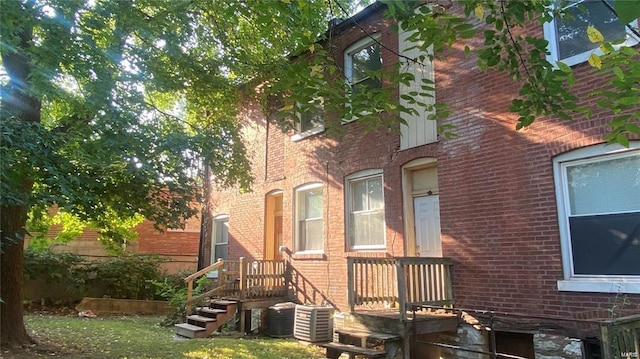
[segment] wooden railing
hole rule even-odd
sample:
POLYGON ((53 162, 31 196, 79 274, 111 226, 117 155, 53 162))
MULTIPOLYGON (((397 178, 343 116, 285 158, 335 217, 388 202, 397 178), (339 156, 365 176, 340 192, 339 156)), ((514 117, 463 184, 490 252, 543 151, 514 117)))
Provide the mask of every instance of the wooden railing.
POLYGON ((287 296, 290 280, 290 272, 285 261, 263 260, 250 261, 242 256, 239 261, 221 260, 183 279, 187 285, 187 300, 186 309, 189 314, 194 303, 208 297, 216 296, 242 300, 283 296, 287 296), (194 283, 204 276, 213 271, 217 271, 217 275, 207 281, 214 287, 194 296, 194 283))
POLYGON ((617 318, 605 321, 600 324, 602 347, 604 359, 615 359, 640 358, 640 315, 633 315, 627 317, 617 318))
POLYGON ((348 257, 348 298, 350 309, 354 310, 356 306, 374 306, 397 307, 403 320, 406 319, 406 314, 413 306, 424 305, 451 305, 453 301, 451 281, 451 269, 453 262, 447 258, 404 257, 382 258, 348 257))

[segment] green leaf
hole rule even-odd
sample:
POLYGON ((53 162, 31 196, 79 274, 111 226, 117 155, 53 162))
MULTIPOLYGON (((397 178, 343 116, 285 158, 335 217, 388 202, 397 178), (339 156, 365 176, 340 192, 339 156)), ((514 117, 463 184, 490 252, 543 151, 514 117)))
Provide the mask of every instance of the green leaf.
POLYGON ((623 97, 616 100, 616 102, 627 106, 633 105, 640 104, 640 97, 636 96, 630 96, 628 97, 623 97))
POLYGON ((567 73, 572 73, 572 68, 563 62, 560 61, 556 63, 558 67, 562 72, 567 73))
POLYGON ((622 53, 629 56, 636 56, 640 51, 635 48, 630 47, 626 46, 623 46, 618 50, 622 53))
POLYGON ((629 146, 629 140, 626 135, 622 134, 624 133, 620 133, 616 136, 615 141, 623 146, 628 148, 629 146))
POLYGON ((623 72, 621 68, 617 66, 616 65, 613 69, 614 74, 621 80, 624 80, 625 77, 623 72))
POLYGON ((619 18, 622 23, 627 24, 640 17, 640 0, 615 0, 614 3, 614 9, 619 18))

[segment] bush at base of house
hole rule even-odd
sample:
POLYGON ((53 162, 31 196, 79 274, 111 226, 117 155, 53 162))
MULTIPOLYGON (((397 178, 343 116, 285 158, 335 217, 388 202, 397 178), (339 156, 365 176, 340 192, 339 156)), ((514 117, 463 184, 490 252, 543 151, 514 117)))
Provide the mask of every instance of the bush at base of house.
POLYGON ((163 299, 156 295, 156 288, 151 282, 163 281, 167 276, 160 268, 163 259, 157 256, 130 254, 114 257, 104 261, 89 261, 80 256, 70 253, 54 253, 48 250, 40 251, 29 249, 25 251, 24 267, 25 281, 25 300, 30 301, 38 301, 42 303, 67 304, 75 302, 85 296, 151 300, 156 299, 163 299))

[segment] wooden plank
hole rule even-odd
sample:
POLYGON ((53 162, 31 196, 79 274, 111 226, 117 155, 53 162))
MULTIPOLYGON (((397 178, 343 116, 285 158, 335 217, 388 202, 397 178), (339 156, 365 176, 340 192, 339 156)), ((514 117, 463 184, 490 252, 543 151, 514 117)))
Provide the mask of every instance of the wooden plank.
POLYGON ((373 331, 356 329, 348 328, 339 328, 334 330, 335 332, 357 338, 368 338, 380 340, 380 341, 395 340, 399 339, 401 337, 398 335, 385 333, 373 331))
POLYGON ((244 298, 246 294, 247 278, 247 265, 245 257, 240 257, 239 270, 240 281, 239 283, 240 299, 244 299, 244 298))
MULTIPOLYGON (((330 350, 334 350, 336 352, 347 353, 351 353, 365 356, 369 358, 382 358, 386 356, 386 351, 378 350, 369 348, 365 348, 353 345, 341 343, 333 342, 328 342, 330 343, 321 344, 321 346, 327 348, 327 353, 330 353, 330 350)), ((335 354, 331 356, 332 358, 335 354)), ((326 356, 329 357, 329 355, 326 356)))
POLYGON ((348 286, 347 284, 348 303, 350 311, 354 311, 355 305, 355 300, 354 279, 355 281, 354 266, 355 266, 353 258, 347 258, 347 280, 348 286))

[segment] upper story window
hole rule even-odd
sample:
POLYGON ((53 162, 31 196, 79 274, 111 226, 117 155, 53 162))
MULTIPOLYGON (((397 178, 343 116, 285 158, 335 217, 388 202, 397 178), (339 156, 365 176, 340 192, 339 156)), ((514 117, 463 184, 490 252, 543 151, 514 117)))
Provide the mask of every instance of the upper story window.
POLYGON ((561 61, 569 65, 573 65, 586 61, 592 52, 596 50, 599 45, 591 42, 587 35, 587 28, 590 24, 601 32, 606 40, 613 43, 622 41, 628 45, 632 45, 638 42, 631 32, 620 22, 615 14, 602 1, 606 1, 612 6, 612 0, 568 0, 564 9, 566 14, 563 18, 555 17, 551 22, 545 23, 544 28, 545 37, 549 42, 550 62, 561 61))
POLYGON ((307 137, 324 131, 324 113, 323 98, 318 98, 309 102, 310 105, 304 109, 298 104, 296 104, 296 113, 297 118, 295 122, 295 133, 292 137, 292 141, 297 141, 307 137))
POLYGON ((364 87, 371 88, 378 88, 382 87, 382 82, 378 79, 371 76, 373 72, 381 70, 382 66, 381 47, 379 42, 380 34, 375 34, 369 37, 366 37, 358 41, 345 50, 345 77, 351 87, 353 92, 358 92, 360 88, 364 87))
POLYGON ((554 158, 554 172, 564 270, 564 280, 558 283, 559 290, 594 292, 617 292, 640 293, 640 141, 636 141, 628 148, 601 145, 575 150, 554 158))
POLYGON ((296 202, 295 225, 295 252, 323 251, 324 228, 323 219, 323 191, 321 183, 304 185, 297 189, 295 193, 296 202))
POLYGON ((382 170, 370 170, 359 172, 347 177, 346 182, 347 232, 348 244, 348 248, 355 250, 368 249, 385 249, 384 192, 382 170))

